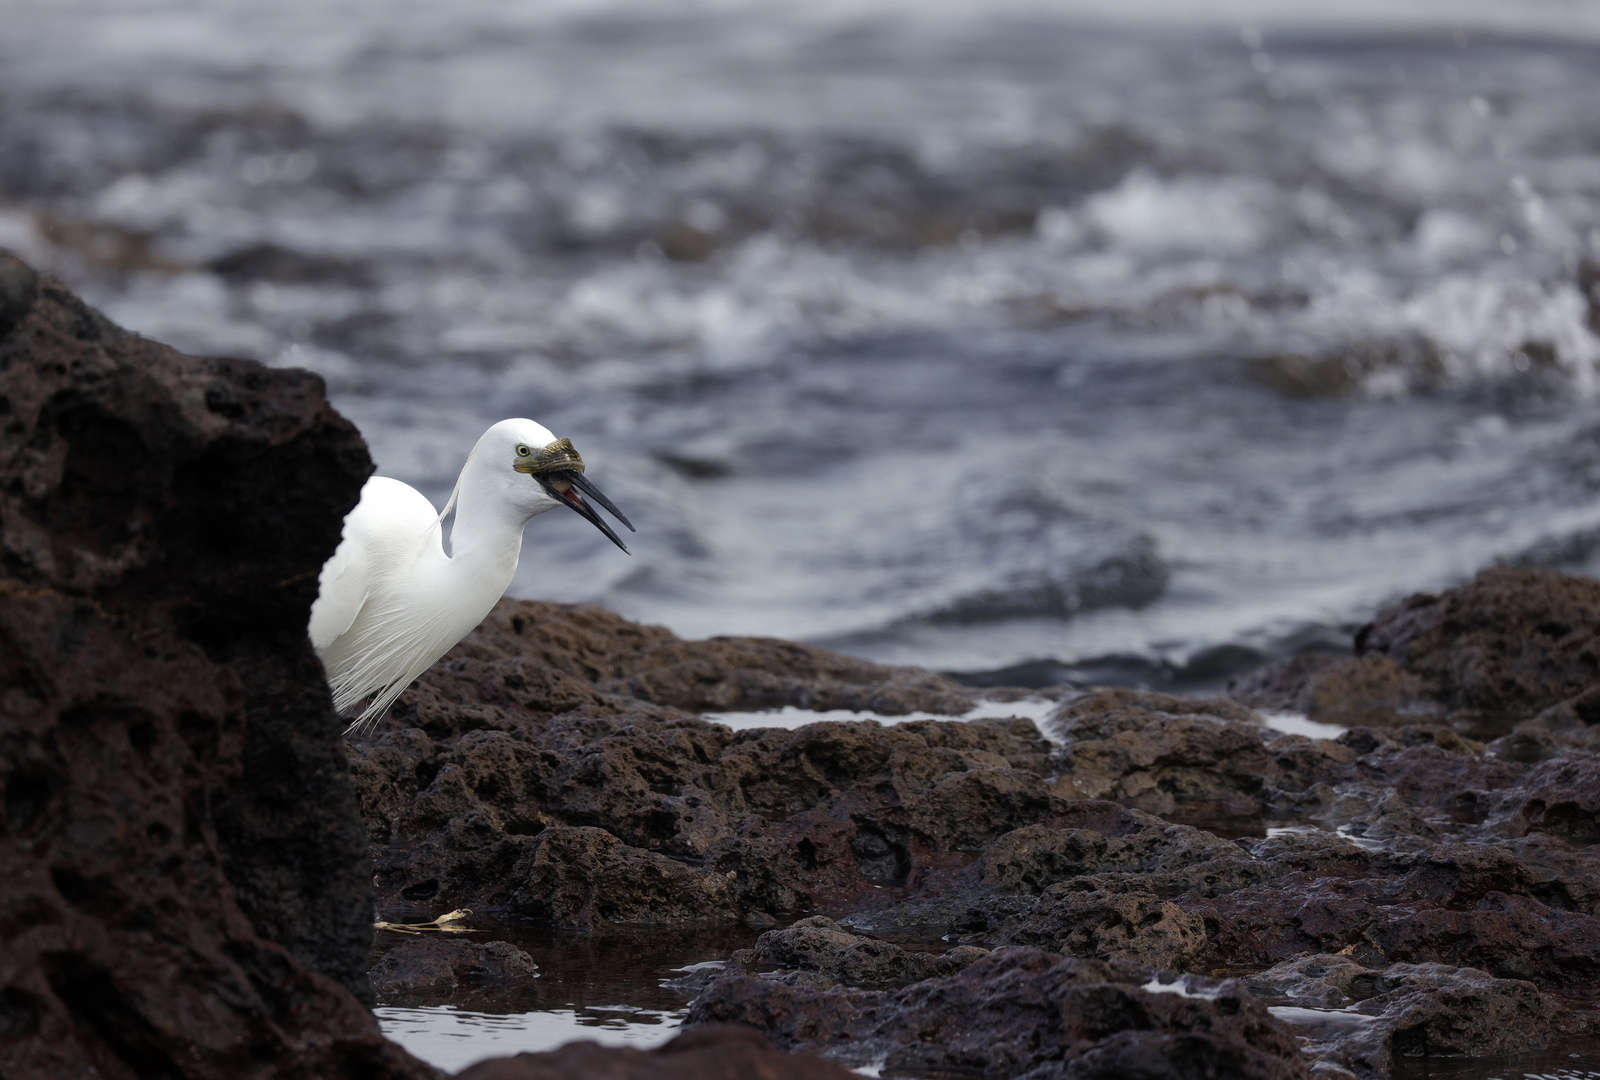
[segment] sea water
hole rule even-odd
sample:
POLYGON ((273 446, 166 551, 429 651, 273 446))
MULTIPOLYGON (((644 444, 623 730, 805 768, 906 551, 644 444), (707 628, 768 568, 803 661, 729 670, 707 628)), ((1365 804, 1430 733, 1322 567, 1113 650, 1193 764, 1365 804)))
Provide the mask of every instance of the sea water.
POLYGON ((57 271, 122 323, 190 350, 313 368, 369 441, 379 468, 442 501, 476 435, 499 417, 527 414, 575 441, 598 482, 641 527, 628 559, 573 514, 535 521, 514 594, 600 603, 691 636, 743 632, 805 639, 878 659, 1038 683, 1068 680, 1209 686, 1269 655, 1346 646, 1350 627, 1406 592, 1452 585, 1495 561, 1593 571, 1600 551, 1600 453, 1592 260, 1600 256, 1600 50, 1581 6, 1481 4, 1450 24, 1426 6, 1320 5, 1316 22, 1232 22, 1155 5, 1004 5, 561 4, 159 0, 57 4, 12 3, 0 47, 0 242, 57 271))

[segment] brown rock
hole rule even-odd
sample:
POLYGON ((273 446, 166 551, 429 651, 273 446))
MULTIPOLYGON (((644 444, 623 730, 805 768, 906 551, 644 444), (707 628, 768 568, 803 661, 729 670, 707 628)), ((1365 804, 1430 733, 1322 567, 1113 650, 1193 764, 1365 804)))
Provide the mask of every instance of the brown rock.
POLYGON ((437 737, 481 726, 501 726, 518 715, 542 718, 584 706, 606 711, 627 711, 641 701, 686 711, 751 710, 789 706, 817 709, 860 709, 894 716, 918 710, 959 716, 975 704, 968 690, 923 669, 886 667, 797 643, 757 638, 716 638, 686 642, 662 628, 639 625, 598 607, 503 600, 481 625, 415 685, 390 714, 398 724, 416 724, 437 737))
POLYGON ((1251 710, 1227 699, 1189 699, 1143 691, 1107 690, 1086 694, 1063 705, 1050 719, 1055 731, 1067 743, 1060 756, 1061 788, 1086 798, 1114 800, 1172 821, 1236 828, 1263 818, 1273 786, 1297 789, 1322 776, 1342 773, 1357 755, 1331 742, 1283 736, 1264 726, 1251 710))
POLYGON ((1333 954, 1306 954, 1246 976, 1242 980, 1250 991, 1258 997, 1285 1000, 1304 1006, 1336 1009, 1373 997, 1377 992, 1377 973, 1348 956, 1333 954))
POLYGON ((1357 655, 1383 654, 1423 680, 1451 713, 1486 724, 1524 719, 1600 683, 1600 582, 1546 571, 1498 567, 1483 571, 1472 583, 1437 596, 1419 594, 1381 613, 1355 635, 1357 655))
POLYGON ((926 980, 897 991, 811 990, 731 972, 714 982, 692 1006, 686 1024, 733 1022, 756 1026, 781 1046, 820 1048, 848 1064, 880 1064, 885 1072, 913 1075, 1112 1077, 1150 1075, 1260 1077, 1303 1077, 1308 1074, 1293 1038, 1238 983, 1189 980, 1183 992, 1152 992, 1149 969, 1065 957, 1033 949, 1004 949, 978 960, 955 975, 926 980))
POLYGON ((1322 1062, 1346 1068, 1364 1077, 1389 1076, 1400 1059, 1496 1057, 1543 1049, 1580 1027, 1568 1005, 1542 993, 1529 982, 1494 978, 1481 971, 1433 963, 1396 965, 1359 977, 1370 982, 1373 993, 1349 1014, 1369 1022, 1353 1025, 1343 1023, 1321 1032, 1310 1028, 1307 1052, 1322 1062))
POLYGON ((800 921, 787 928, 763 933, 753 948, 735 953, 734 962, 746 971, 798 973, 809 977, 805 984, 821 987, 840 984, 865 987, 901 985, 932 977, 952 974, 985 955, 986 950, 965 946, 938 954, 906 950, 895 945, 848 932, 826 917, 817 916, 800 921))
POLYGON ((1212 953, 1202 918, 1151 894, 1124 890, 1083 892, 1059 885, 1047 890, 1034 912, 997 933, 985 934, 984 940, 998 944, 1028 945, 1074 956, 1123 961, 1169 971, 1202 971, 1211 968, 1212 953))
POLYGON ((1548 571, 1496 567, 1481 572, 1473 582, 1438 595, 1418 594, 1382 612, 1355 634, 1355 658, 1293 657, 1230 681, 1226 693, 1254 707, 1297 710, 1322 723, 1384 727, 1442 718, 1477 738, 1495 738, 1544 710, 1566 708, 1562 716, 1588 725, 1600 716, 1600 602, 1600 582, 1548 571))
POLYGON ((1432 696, 1429 684, 1390 658, 1381 654, 1358 657, 1297 657, 1230 681, 1225 692, 1235 700, 1257 707, 1301 712, 1315 722, 1345 726, 1391 727, 1444 716, 1447 709, 1432 696))
POLYGON ((928 874, 962 864, 997 835, 1065 806, 1027 766, 1046 767, 1048 746, 1028 721, 853 723, 741 732, 635 703, 633 711, 603 717, 578 713, 435 739, 420 729, 385 730, 352 748, 358 792, 368 822, 384 910, 399 912, 407 903, 505 909, 567 926, 626 920, 740 918, 751 911, 783 912, 915 886, 928 874), (562 828, 587 830, 589 852, 578 858, 570 844, 541 847, 562 828), (650 894, 657 877, 688 889, 683 903, 650 894), (705 864, 700 870, 673 859, 705 864))
POLYGON ((432 1071, 380 1037, 375 1021, 345 985, 363 991, 372 912, 364 846, 328 692, 303 630, 317 575, 370 467, 357 433, 328 407, 314 375, 185 356, 117 328, 53 281, 0 254, 0 584, 0 777, 6 800, 0 866, 0 999, 5 1017, 0 1072, 7 1076, 205 1077, 430 1076, 432 1071))
POLYGON ((1271 882, 1206 899, 1197 895, 1180 898, 1180 906, 1204 919, 1208 936, 1222 965, 1251 966, 1276 964, 1306 953, 1347 953, 1366 966, 1432 962, 1484 969, 1497 977, 1528 980, 1549 990, 1590 994, 1600 987, 1600 918, 1574 910, 1559 884, 1521 862, 1512 852, 1471 845, 1439 845, 1410 858, 1387 857, 1368 863, 1368 874, 1337 879, 1316 871, 1292 873, 1271 882))
POLYGON ((409 936, 391 945, 369 972, 377 994, 388 997, 424 990, 450 989, 465 984, 503 989, 512 984, 524 983, 538 976, 537 966, 526 952, 502 941, 482 943, 436 936, 409 936))
POLYGON ((602 829, 558 826, 546 830, 521 845, 525 851, 509 873, 510 912, 544 923, 585 928, 600 924, 693 923, 713 921, 732 921, 738 917, 731 883, 724 874, 684 865, 661 855, 632 848, 602 829))
POLYGON ((1600 725, 1589 726, 1559 711, 1559 706, 1546 710, 1537 717, 1517 724, 1510 733, 1492 741, 1487 747, 1498 758, 1521 763, 1533 763, 1563 756, 1574 750, 1600 754, 1600 725))
POLYGON ((1218 860, 1245 859, 1238 846, 1199 829, 1168 823, 1139 811, 1125 812, 1134 822, 1117 832, 1038 825, 1025 826, 1003 835, 985 850, 980 861, 981 881, 988 887, 1007 894, 1040 893, 1052 885, 1110 871, 1161 874, 1179 872, 1218 860))
POLYGON ((1503 835, 1523 836, 1531 832, 1542 832, 1582 846, 1600 843, 1600 758, 1585 755, 1546 761, 1529 770, 1515 786, 1505 788, 1484 800, 1494 805, 1488 810, 1490 827, 1503 835))
POLYGON ((570 1080, 576 1076, 589 1080, 814 1080, 855 1080, 856 1073, 810 1052, 787 1053, 774 1049, 759 1033, 741 1025, 710 1025, 684 1032, 657 1050, 645 1051, 624 1047, 604 1047, 592 1042, 572 1042, 553 1051, 523 1054, 481 1062, 457 1074, 457 1080, 570 1080))

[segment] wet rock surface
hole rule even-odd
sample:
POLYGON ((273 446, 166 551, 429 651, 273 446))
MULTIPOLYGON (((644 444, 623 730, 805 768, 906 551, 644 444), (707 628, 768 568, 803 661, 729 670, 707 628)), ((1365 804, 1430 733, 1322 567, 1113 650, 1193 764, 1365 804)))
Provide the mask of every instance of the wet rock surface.
POLYGON ((959 973, 894 991, 801 988, 737 973, 713 983, 692 1006, 688 1023, 739 1022, 759 1026, 781 1046, 831 1045, 840 1059, 855 1065, 878 1065, 889 1075, 963 1074, 990 1077, 1117 1077, 1133 1075, 1299 1077, 1309 1075, 1293 1036, 1236 982, 1198 982, 1178 993, 1152 990, 1153 973, 1135 966, 1072 958, 1034 949, 1005 949, 978 960, 959 973))
POLYGON ((506 942, 498 941, 484 943, 429 936, 417 936, 402 941, 386 951, 369 972, 376 992, 391 1000, 412 993, 454 989, 463 985, 486 990, 503 990, 538 977, 538 966, 526 952, 506 942))
POLYGON ((750 973, 764 973, 786 983, 820 989, 835 985, 867 987, 901 985, 955 973, 984 956, 989 951, 968 946, 937 953, 902 948, 892 943, 851 933, 829 918, 817 916, 801 920, 790 927, 762 934, 753 948, 736 952, 730 963, 750 973))
POLYGON ((1494 978, 1479 970, 1427 963, 1392 965, 1380 972, 1358 973, 1349 978, 1348 989, 1356 994, 1371 994, 1347 1012, 1308 1018, 1306 1052, 1322 1063, 1348 1069, 1361 1075, 1383 1075, 1391 1071, 1399 1058, 1497 1057, 1546 1048, 1570 1032, 1585 1030, 1590 1024, 1573 1016, 1569 1008, 1525 981, 1494 978))
POLYGON ((371 994, 364 969, 372 932, 367 862, 339 729, 303 628, 317 574, 371 465, 357 432, 325 403, 319 379, 306 373, 188 357, 116 327, 56 283, 0 252, 0 752, 4 810, 0 871, 0 1072, 9 1077, 428 1077, 433 1071, 385 1040, 357 996, 371 994))
MULTIPOLYGON (((403 699, 392 724, 352 746, 353 774, 369 830, 382 905, 401 912, 407 903, 494 908, 522 918, 566 926, 742 919, 752 914, 791 915, 816 906, 849 907, 886 890, 910 890, 926 877, 972 860, 984 845, 1012 827, 1068 805, 1045 788, 1051 750, 1031 722, 1021 720, 830 723, 736 733, 684 712, 587 689, 590 697, 560 715, 529 706, 530 698, 494 697, 471 731, 400 724, 453 710, 437 703, 441 685, 460 696, 467 676, 481 677, 485 643, 475 634, 403 699)), ((507 623, 530 611, 560 632, 563 615, 580 625, 593 622, 594 610, 508 601, 499 608, 507 623)), ((669 662, 703 644, 716 653, 725 643, 677 643, 669 662)), ((502 655, 494 663, 507 670, 520 660, 502 655)))
POLYGON ((1032 720, 853 722, 734 731, 694 716, 697 709, 887 702, 895 709, 966 710, 971 700, 933 676, 857 664, 765 642, 683 642, 592 609, 510 601, 411 692, 377 733, 352 745, 352 761, 385 912, 423 915, 466 904, 555 928, 768 926, 754 945, 674 983, 693 1000, 689 1024, 735 1022, 760 1029, 782 1047, 808 1047, 894 1075, 1088 1076, 1093 1075, 1384 1076, 1409 1057, 1508 1055, 1596 1033, 1600 979, 1600 861, 1595 848, 1597 769, 1587 668, 1592 581, 1499 569, 1450 594, 1407 601, 1362 630, 1363 656, 1298 659, 1235 682, 1238 698, 1190 698, 1136 690, 1056 691, 1048 741, 1032 720), (1255 708, 1303 709, 1350 724, 1336 740, 1278 732, 1255 708))
POLYGON ((1469 735, 1491 738, 1505 735, 1514 724, 1565 703, 1569 714, 1589 725, 1600 721, 1600 699, 1593 694, 1600 681, 1600 582, 1541 570, 1498 567, 1481 572, 1472 583, 1440 595, 1417 594, 1379 613, 1355 634, 1353 658, 1298 657, 1236 679, 1228 688, 1232 697, 1257 707, 1295 709, 1320 722, 1376 726, 1430 719, 1445 720, 1469 735))
POLYGON ((960 715, 975 704, 970 690, 923 669, 887 667, 794 642, 759 638, 718 638, 685 642, 663 628, 639 625, 598 607, 509 600, 501 603, 472 634, 420 680, 391 712, 395 727, 408 723, 441 738, 480 728, 505 728, 586 706, 611 714, 644 703, 691 712, 774 708, 853 709, 896 715, 917 711, 960 715))

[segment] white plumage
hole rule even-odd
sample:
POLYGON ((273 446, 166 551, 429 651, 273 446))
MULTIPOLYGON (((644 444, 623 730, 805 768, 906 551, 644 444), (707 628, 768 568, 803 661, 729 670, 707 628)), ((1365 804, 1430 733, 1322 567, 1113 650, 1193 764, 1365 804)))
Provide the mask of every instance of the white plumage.
POLYGON ((307 631, 323 663, 338 711, 368 701, 352 727, 375 722, 404 689, 481 621, 507 589, 517 568, 524 526, 534 516, 564 503, 595 524, 625 552, 626 548, 574 488, 587 492, 631 530, 629 521, 583 476, 583 462, 571 445, 529 419, 509 419, 492 426, 477 442, 442 513, 410 485, 385 477, 372 477, 363 488, 358 505, 345 519, 341 544, 322 569, 307 631), (455 508, 450 555, 444 551, 442 521, 455 508))

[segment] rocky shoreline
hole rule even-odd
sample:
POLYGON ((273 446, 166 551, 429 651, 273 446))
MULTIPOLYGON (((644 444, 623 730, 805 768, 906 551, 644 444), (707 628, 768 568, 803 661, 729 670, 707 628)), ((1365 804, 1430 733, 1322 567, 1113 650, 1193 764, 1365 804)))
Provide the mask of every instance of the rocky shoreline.
MULTIPOLYGON (((849 1075, 843 1065, 909 1077, 1386 1077, 1409 1058, 1506 1055, 1600 1036, 1600 582, 1503 567, 1439 596, 1415 596, 1374 616, 1345 657, 1300 656, 1235 680, 1219 698, 1059 686, 1049 719, 858 721, 733 731, 701 713, 786 707, 961 716, 980 693, 925 671, 884 667, 785 641, 727 638, 692 643, 595 608, 510 600, 410 690, 373 734, 344 740, 302 629, 320 567, 370 465, 356 431, 328 407, 314 375, 187 357, 116 328, 49 279, 0 256, 0 436, 5 829, 0 858, 12 885, 0 897, 0 1072, 7 1076, 435 1076, 381 1035, 367 1009, 372 991, 514 984, 533 971, 511 942, 405 937, 368 969, 372 917, 421 922, 463 906, 501 921, 594 934, 737 926, 764 931, 750 947, 684 981, 689 1031, 657 1052, 574 1048, 482 1063, 461 1074, 479 1080, 552 1076, 849 1075), (1346 729, 1332 740, 1280 732, 1265 720, 1283 710, 1346 729)), ((991 703, 1033 692, 985 689, 991 703)))
POLYGON ((866 700, 883 713, 969 708, 960 686, 838 659, 785 643, 735 639, 683 643, 597 610, 511 600, 409 693, 380 732, 351 744, 352 767, 385 910, 410 918, 457 906, 561 928, 778 924, 697 993, 687 1022, 752 1024, 781 1046, 814 1048, 891 1075, 1134 1076, 1145 1062, 1213 1061, 1216 1076, 1389 1075, 1398 1057, 1508 1055, 1600 1033, 1600 862, 1594 857, 1600 770, 1584 711, 1600 680, 1600 582, 1503 567, 1441 597, 1412 597, 1362 628, 1350 658, 1296 658, 1235 681, 1224 698, 1187 698, 1138 690, 1061 690, 1044 734, 1029 720, 839 722, 735 732, 694 715, 698 710, 866 700), (1252 708, 1294 710, 1349 728, 1332 741, 1276 731, 1252 708))

